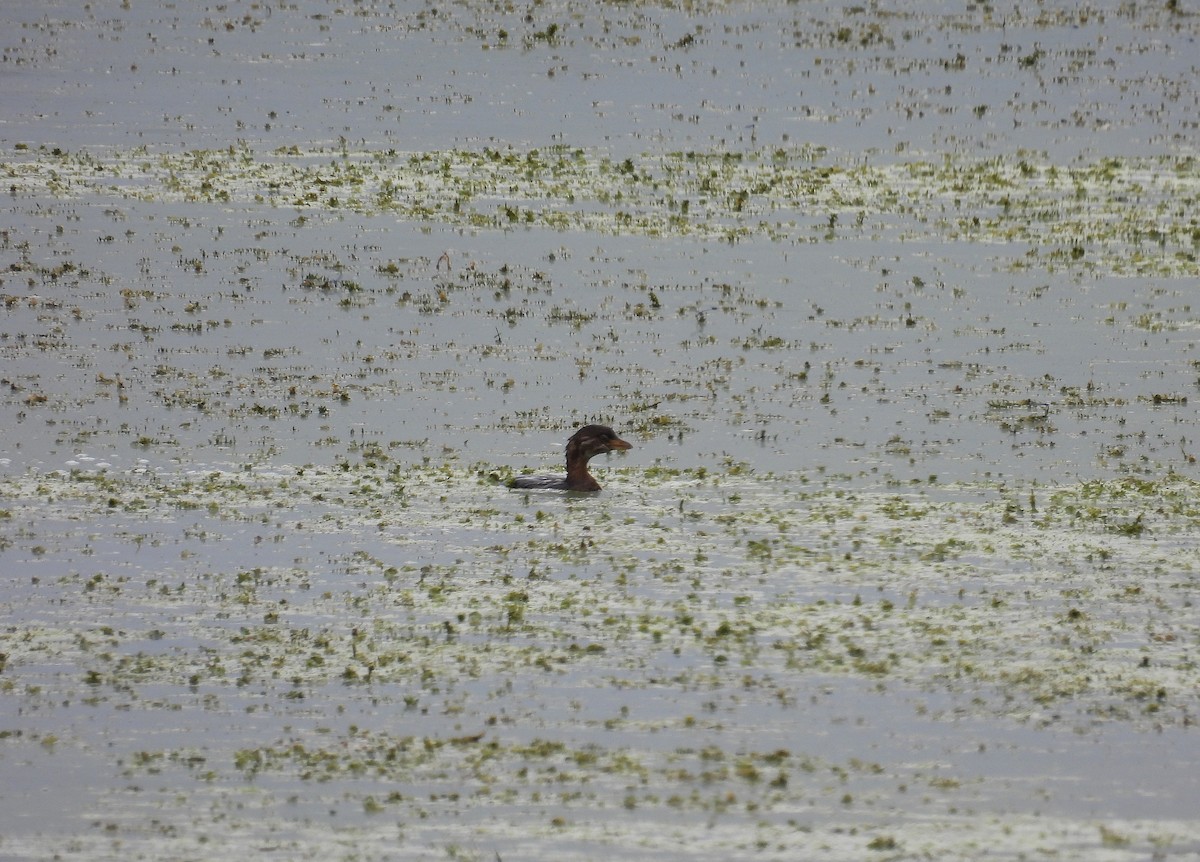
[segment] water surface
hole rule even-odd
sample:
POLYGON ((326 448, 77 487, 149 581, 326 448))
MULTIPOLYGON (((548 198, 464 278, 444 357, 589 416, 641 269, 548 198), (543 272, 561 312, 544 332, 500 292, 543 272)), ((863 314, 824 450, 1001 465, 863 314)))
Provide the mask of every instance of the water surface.
POLYGON ((1194 426, 1197 315, 1196 16, 1180 5, 1039 5, 633 4, 159 4, 26 6, 5 11, 3 155, 0 498, 1 857, 15 859, 216 857, 529 859, 1196 858, 1196 480, 1194 426), (635 449, 594 462, 605 492, 588 498, 509 491, 514 472, 555 469, 568 433, 591 420, 613 424, 635 449))

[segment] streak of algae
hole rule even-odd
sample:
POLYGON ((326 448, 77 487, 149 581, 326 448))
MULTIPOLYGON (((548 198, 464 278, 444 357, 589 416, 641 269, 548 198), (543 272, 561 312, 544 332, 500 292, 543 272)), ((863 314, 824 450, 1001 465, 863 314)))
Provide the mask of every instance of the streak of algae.
POLYGON ((0 167, 13 192, 72 198, 84 193, 138 200, 253 205, 373 215, 386 212, 404 219, 488 229, 525 225, 613 234, 712 237, 734 242, 753 235, 788 241, 819 241, 833 232, 906 236, 905 224, 948 238, 990 243, 1026 242, 1034 247, 1019 266, 1131 275, 1183 276, 1200 274, 1200 226, 1185 214, 1200 201, 1200 170, 1192 156, 1108 158, 1070 167, 1040 162, 1031 154, 975 160, 962 157, 874 166, 832 164, 823 150, 804 147, 747 153, 681 152, 654 154, 617 163, 583 148, 457 150, 408 154, 393 151, 303 150, 293 147, 260 153, 241 143, 226 150, 168 154, 141 150, 97 156, 46 150, 21 151, 0 167))

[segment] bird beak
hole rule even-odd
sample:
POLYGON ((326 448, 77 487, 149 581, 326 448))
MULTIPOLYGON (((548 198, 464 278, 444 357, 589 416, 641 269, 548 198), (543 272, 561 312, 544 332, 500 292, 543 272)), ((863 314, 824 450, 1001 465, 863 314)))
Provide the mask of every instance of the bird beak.
POLYGON ((629 443, 619 438, 616 438, 608 443, 610 450, 628 450, 633 448, 629 443))

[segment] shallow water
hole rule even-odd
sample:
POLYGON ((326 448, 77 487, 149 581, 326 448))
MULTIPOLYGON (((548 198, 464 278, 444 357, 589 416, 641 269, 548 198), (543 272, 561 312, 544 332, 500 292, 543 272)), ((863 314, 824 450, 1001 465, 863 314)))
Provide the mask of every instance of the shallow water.
POLYGON ((536 5, 165 3, 26 6, 5 12, 0 365, 0 604, 0 858, 504 858, 1200 858, 1196 776, 1196 332, 1196 16, 1184 8, 1108 4, 839 6, 830 4, 536 5), (605 492, 586 497, 508 491, 512 473, 555 468, 570 430, 590 420, 611 423, 636 448, 593 463, 605 492))

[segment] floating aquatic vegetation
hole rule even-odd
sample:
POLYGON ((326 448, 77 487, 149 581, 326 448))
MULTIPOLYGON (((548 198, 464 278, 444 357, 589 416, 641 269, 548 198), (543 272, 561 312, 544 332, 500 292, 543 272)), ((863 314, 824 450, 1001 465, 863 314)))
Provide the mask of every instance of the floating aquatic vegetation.
POLYGON ((25 582, 9 593, 10 620, 0 636, 3 686, 36 714, 56 713, 75 701, 147 724, 180 708, 223 724, 225 738, 113 733, 123 776, 136 784, 170 775, 220 804, 222 786, 247 780, 271 807, 275 786, 305 798, 322 786, 359 810, 344 825, 382 813, 413 823, 446 804, 490 818, 554 800, 552 816, 526 822, 584 839, 599 813, 636 809, 670 821, 691 811, 724 823, 757 820, 750 832, 768 837, 801 806, 816 806, 835 822, 853 823, 851 811, 883 804, 897 781, 953 806, 987 807, 1005 792, 960 770, 941 774, 882 755, 866 760, 794 728, 826 710, 821 692, 860 687, 867 701, 891 692, 938 714, 1083 734, 1186 730, 1196 712, 1196 564, 1188 536, 1200 520, 1195 481, 1179 477, 1026 488, 939 486, 908 492, 850 491, 836 483, 807 487, 740 468, 694 471, 622 471, 624 491, 585 501, 526 499, 469 467, 435 464, 399 468, 362 461, 339 468, 213 470, 194 475, 104 470, 33 474, 1 480, 8 560, 20 560, 25 582), (250 719, 259 708, 293 715, 287 735, 259 737, 250 719), (89 544, 73 551, 60 540, 78 524, 91 524, 89 544), (754 712, 757 742, 736 729, 754 712))
POLYGON ((656 237, 704 237, 736 242, 753 237, 817 242, 838 234, 906 234, 908 225, 980 243, 1030 243, 1034 248, 1017 266, 1088 271, 1101 274, 1179 276, 1200 274, 1197 256, 1198 226, 1188 214, 1200 197, 1200 175, 1192 157, 1113 157, 1065 169, 1024 154, 1012 159, 913 161, 875 166, 837 164, 829 155, 804 148, 746 153, 690 152, 659 153, 614 164, 605 155, 569 145, 520 151, 511 148, 414 153, 329 150, 257 152, 243 145, 224 151, 157 155, 144 151, 94 156, 25 150, 0 165, 14 192, 23 195, 108 195, 120 200, 263 204, 303 211, 349 210, 363 216, 389 215, 490 230, 522 226, 656 237), (350 189, 354 192, 331 197, 329 188, 350 189))
POLYGON ((0 758, 5 774, 0 853, 15 858, 445 858, 454 859, 1012 857, 1131 860, 1193 852, 1198 779, 1187 757, 1196 711, 1194 356, 1196 258, 1193 21, 1181 4, 848 5, 625 2, 609 6, 556 1, 533 4, 88 5, 64 18, 52 4, 12 5, 0 174, 9 218, 0 234, 0 409, 7 432, 0 464, 0 758), (638 448, 601 464, 606 492, 590 499, 508 492, 503 479, 560 460, 563 433, 591 420, 619 426, 638 448))

